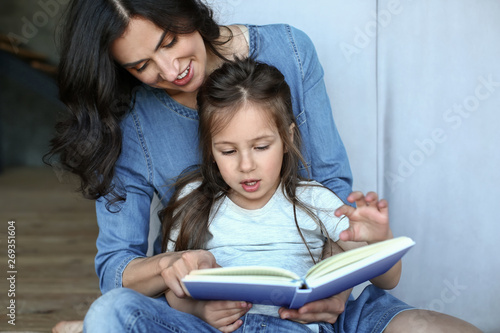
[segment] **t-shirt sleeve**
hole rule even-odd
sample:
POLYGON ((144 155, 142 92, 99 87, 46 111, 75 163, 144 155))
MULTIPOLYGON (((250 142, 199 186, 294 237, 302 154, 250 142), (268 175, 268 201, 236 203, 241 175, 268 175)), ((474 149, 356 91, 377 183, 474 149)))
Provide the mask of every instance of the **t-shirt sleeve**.
POLYGON ((345 203, 334 193, 330 190, 316 183, 318 186, 311 186, 312 193, 312 199, 311 201, 315 211, 325 227, 325 228, 328 233, 328 237, 334 241, 338 241, 340 233, 349 227, 349 220, 347 216, 343 215, 339 217, 335 216, 335 211, 345 203))

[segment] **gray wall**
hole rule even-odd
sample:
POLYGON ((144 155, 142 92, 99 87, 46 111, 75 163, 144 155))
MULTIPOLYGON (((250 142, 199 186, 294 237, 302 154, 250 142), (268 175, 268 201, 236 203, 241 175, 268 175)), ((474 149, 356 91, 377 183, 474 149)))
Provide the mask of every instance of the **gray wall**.
POLYGON ((496 129, 500 121, 500 43, 500 1, 494 0, 318 0, 305 2, 298 0, 215 0, 224 23, 289 23, 305 31, 314 42, 325 71, 325 78, 335 120, 346 147, 354 174, 354 189, 363 191, 376 190, 389 201, 391 225, 395 235, 411 236, 417 244, 403 260, 403 277, 394 294, 414 306, 444 312, 470 321, 486 332, 500 332, 500 284, 498 280, 500 276, 498 206, 499 173, 500 157, 498 146, 500 132, 496 129))

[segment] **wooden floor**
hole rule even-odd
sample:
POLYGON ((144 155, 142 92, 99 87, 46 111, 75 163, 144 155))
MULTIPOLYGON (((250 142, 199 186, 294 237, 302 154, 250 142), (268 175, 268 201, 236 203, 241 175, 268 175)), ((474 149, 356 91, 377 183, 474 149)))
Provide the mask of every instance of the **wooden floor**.
POLYGON ((67 176, 63 177, 49 168, 21 168, 4 170, 0 175, 0 268, 4 271, 0 276, 0 332, 49 332, 58 321, 82 319, 92 301, 100 295, 93 262, 96 251, 95 242, 98 233, 93 202, 85 199, 73 191, 74 187, 67 176), (15 274, 7 273, 13 270, 8 267, 7 248, 9 221, 15 221, 15 239, 15 274), (8 309, 11 300, 15 300, 15 326, 9 324, 8 309), (9 297, 10 284, 7 277, 15 275, 15 297, 9 297))

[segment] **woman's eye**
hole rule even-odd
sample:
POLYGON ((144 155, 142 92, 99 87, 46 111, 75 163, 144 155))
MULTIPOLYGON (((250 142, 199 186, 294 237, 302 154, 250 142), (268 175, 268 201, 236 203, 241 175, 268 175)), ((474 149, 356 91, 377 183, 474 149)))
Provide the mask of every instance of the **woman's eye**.
POLYGON ((269 147, 269 145, 265 145, 267 146, 259 146, 254 149, 259 150, 263 151, 261 150, 267 150, 269 147))
POLYGON ((178 38, 177 40, 177 36, 173 36, 175 37, 169 42, 162 46, 165 48, 170 48, 174 46, 177 42, 178 38))
POLYGON ((147 61, 144 65, 139 68, 138 68, 135 70, 139 73, 143 72, 147 67, 148 65, 147 61))

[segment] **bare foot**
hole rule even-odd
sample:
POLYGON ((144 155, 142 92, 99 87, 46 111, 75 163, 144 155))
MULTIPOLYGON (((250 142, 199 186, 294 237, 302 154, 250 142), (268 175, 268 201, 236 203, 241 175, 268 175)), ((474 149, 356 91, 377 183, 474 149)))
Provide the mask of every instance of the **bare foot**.
POLYGON ((57 323, 52 330, 52 333, 82 333, 83 331, 83 321, 62 321, 58 323, 57 323))

